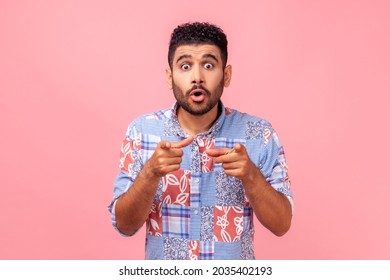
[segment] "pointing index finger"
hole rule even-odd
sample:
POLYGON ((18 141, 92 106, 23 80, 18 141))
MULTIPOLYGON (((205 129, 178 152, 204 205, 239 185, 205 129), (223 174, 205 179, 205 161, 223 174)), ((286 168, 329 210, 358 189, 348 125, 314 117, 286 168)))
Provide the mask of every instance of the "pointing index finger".
POLYGON ((209 156, 215 157, 219 157, 220 156, 229 154, 234 152, 236 150, 229 148, 218 148, 216 149, 207 149, 206 152, 209 156))
POLYGON ((189 137, 180 141, 176 142, 172 142, 171 144, 171 148, 182 148, 187 146, 195 139, 191 136, 189 136, 189 137))
POLYGON ((209 156, 216 157, 227 155, 234 153, 241 153, 245 148, 242 144, 238 143, 235 143, 233 148, 221 148, 211 149, 207 149, 206 152, 209 156))

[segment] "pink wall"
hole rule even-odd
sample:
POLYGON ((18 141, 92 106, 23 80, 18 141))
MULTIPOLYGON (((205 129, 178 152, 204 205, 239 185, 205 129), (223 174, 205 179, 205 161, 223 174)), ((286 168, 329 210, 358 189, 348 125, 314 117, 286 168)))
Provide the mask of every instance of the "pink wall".
POLYGON ((285 147, 290 168, 296 205, 292 229, 282 238, 274 237, 257 224, 256 252, 259 259, 390 259, 390 186, 389 179, 390 137, 389 128, 390 78, 389 1, 338 1, 180 1, 101 1, 1 0, 0 5, 0 118, 1 122, 0 153, 0 259, 143 259, 144 231, 131 239, 120 237, 112 228, 106 207, 112 196, 112 184, 117 172, 120 145, 128 123, 138 115, 172 105, 174 100, 164 81, 167 47, 170 33, 177 24, 195 20, 216 22, 225 30, 230 41, 230 62, 233 66, 233 79, 223 98, 225 105, 269 119, 277 130, 285 147))

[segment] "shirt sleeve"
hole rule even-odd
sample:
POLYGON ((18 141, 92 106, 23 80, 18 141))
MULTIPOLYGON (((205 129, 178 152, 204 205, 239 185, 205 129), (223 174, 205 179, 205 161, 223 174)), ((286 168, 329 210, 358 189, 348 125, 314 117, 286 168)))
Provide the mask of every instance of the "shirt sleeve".
POLYGON ((113 226, 121 235, 126 236, 130 236, 121 232, 117 227, 115 212, 115 208, 117 200, 121 196, 131 187, 135 180, 135 179, 142 168, 142 161, 140 149, 141 144, 141 140, 140 135, 133 124, 128 127, 125 139, 123 140, 120 152, 119 168, 119 172, 114 182, 113 198, 111 202, 108 207, 108 209, 111 214, 111 221, 113 226))
POLYGON ((280 142, 278 136, 275 131, 270 127, 269 130, 264 133, 264 151, 261 156, 261 170, 267 181, 274 189, 283 194, 287 197, 290 203, 293 211, 294 208, 293 197, 290 186, 291 185, 290 180, 288 173, 288 168, 284 151, 283 147, 280 142))

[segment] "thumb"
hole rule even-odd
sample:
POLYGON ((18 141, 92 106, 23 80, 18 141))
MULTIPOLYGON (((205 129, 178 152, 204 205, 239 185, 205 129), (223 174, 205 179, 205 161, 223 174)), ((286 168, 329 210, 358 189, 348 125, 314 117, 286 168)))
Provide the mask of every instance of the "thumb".
POLYGON ((163 140, 163 141, 160 142, 159 145, 160 148, 167 150, 171 148, 172 144, 168 141, 163 140))
POLYGON ((235 152, 240 153, 244 151, 246 151, 245 146, 239 143, 236 143, 234 146, 234 148, 235 152))

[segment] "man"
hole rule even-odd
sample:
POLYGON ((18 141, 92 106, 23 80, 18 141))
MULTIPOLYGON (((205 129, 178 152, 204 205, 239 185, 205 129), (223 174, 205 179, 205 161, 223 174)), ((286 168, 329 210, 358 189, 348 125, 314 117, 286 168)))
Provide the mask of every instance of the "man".
POLYGON ((121 149, 120 171, 115 183, 113 200, 109 207, 114 227, 122 234, 132 236, 146 221, 146 259, 254 259, 253 240, 253 212, 262 224, 277 236, 285 234, 290 226, 292 215, 292 198, 283 149, 274 130, 267 121, 224 107, 220 99, 224 88, 229 85, 232 74, 232 66, 227 64, 227 38, 220 28, 212 24, 195 22, 178 26, 172 33, 168 55, 169 66, 166 71, 167 82, 177 101, 173 108, 142 116, 130 125, 121 149))

